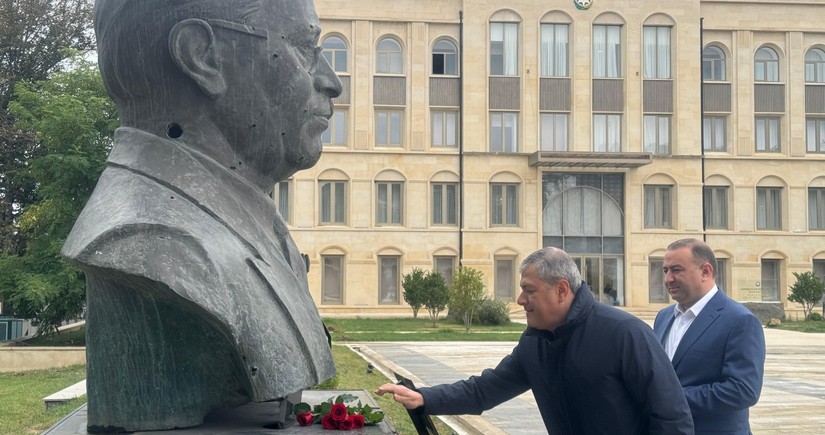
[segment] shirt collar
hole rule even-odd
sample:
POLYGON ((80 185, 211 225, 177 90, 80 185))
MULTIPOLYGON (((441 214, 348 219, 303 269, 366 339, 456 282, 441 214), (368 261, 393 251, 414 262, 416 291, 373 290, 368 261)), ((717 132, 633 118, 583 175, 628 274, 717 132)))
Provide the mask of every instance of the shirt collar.
POLYGON ((718 291, 718 287, 714 284, 711 290, 709 291, 699 300, 696 303, 686 310, 682 310, 678 302, 674 307, 674 317, 678 317, 689 312, 693 313, 693 317, 697 317, 710 300, 718 291))

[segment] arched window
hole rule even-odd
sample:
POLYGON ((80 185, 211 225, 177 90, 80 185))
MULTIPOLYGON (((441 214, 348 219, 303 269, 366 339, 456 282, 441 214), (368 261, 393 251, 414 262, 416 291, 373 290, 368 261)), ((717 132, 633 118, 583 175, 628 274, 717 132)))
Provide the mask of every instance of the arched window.
POLYGON ((336 36, 329 36, 322 42, 323 54, 327 61, 335 72, 347 72, 348 64, 348 52, 346 43, 340 38, 336 36))
POLYGON ((808 83, 825 83, 825 51, 819 48, 812 48, 806 53, 805 60, 805 81, 808 83))
POLYGON ((395 40, 391 38, 384 38, 377 44, 377 60, 376 73, 395 74, 403 74, 403 62, 402 49, 399 43, 395 40))
POLYGON ((455 44, 448 40, 443 39, 436 42, 433 48, 432 57, 432 75, 458 75, 458 51, 455 44))
POLYGON ((703 80, 716 81, 722 81, 726 80, 726 59, 725 54, 719 47, 711 45, 705 48, 702 55, 703 63, 702 69, 703 73, 703 80))
POLYGON ((779 64, 777 52, 768 47, 760 47, 755 54, 755 81, 766 82, 779 82, 779 64))

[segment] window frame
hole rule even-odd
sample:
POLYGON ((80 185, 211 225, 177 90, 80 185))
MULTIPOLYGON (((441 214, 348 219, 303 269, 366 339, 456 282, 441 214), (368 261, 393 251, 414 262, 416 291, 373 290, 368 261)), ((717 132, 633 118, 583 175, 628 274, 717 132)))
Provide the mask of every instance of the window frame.
POLYGON ((674 203, 675 185, 650 184, 644 185, 644 229, 674 229, 674 203))
POLYGON ((659 26, 647 25, 643 27, 643 50, 644 56, 643 67, 644 79, 672 79, 672 26, 659 26), (650 43, 649 38, 653 38, 652 50, 649 46, 650 43), (663 47, 662 44, 662 39, 666 39, 667 44, 663 47), (648 62, 648 57, 652 57, 656 60, 648 62), (667 58, 666 63, 661 59, 666 56, 667 58), (653 35, 649 35, 649 31, 654 31, 653 35), (661 34, 666 32, 666 35, 661 34))
POLYGON ((782 215, 784 188, 775 186, 756 186, 756 229, 759 231, 781 231, 783 227, 783 217, 782 215), (776 207, 768 207, 772 202, 776 207), (773 214, 770 210, 774 210, 773 214))
POLYGON ((540 77, 547 78, 570 77, 570 24, 566 23, 541 23, 539 31, 540 33, 540 77), (565 40, 559 44, 558 39, 560 35, 559 29, 564 28, 563 33, 565 40), (560 66, 560 62, 557 62, 561 56, 565 65, 560 66), (558 52, 563 50, 563 54, 558 52), (550 38, 549 42, 546 38, 550 38))
POLYGON ((643 114, 643 131, 644 151, 649 152, 653 155, 660 156, 668 156, 672 155, 671 138, 672 138, 671 131, 672 116, 663 114, 643 114), (649 120, 654 122, 655 143, 651 143, 648 136, 648 124, 649 120), (662 143, 663 136, 662 131, 664 121, 665 123, 664 128, 667 130, 664 135, 665 142, 662 143))
POLYGON ((728 116, 722 115, 711 114, 703 117, 703 135, 702 146, 705 151, 714 152, 727 152, 727 130, 728 116), (719 124, 721 124, 722 133, 721 137, 718 132, 719 128, 719 124), (719 144, 721 138, 721 147, 719 144), (708 146, 708 142, 710 142, 710 146, 708 146))
POLYGON ((376 65, 375 74, 400 75, 404 75, 404 52, 403 47, 399 41, 392 37, 385 36, 379 40, 376 46, 376 65), (386 43, 390 43, 394 44, 393 49, 389 49, 386 43), (394 65, 395 62, 399 65, 394 65), (382 61, 384 65, 382 67, 382 61))
POLYGON ((328 305, 340 305, 344 304, 345 272, 345 255, 336 254, 334 255, 321 255, 321 304, 328 305), (328 300, 327 284, 330 282, 328 278, 328 267, 327 260, 338 260, 338 284, 337 292, 338 296, 337 300, 333 298, 328 300))
POLYGON ((592 30, 592 48, 591 52, 592 56, 592 68, 591 72, 593 78, 606 79, 616 78, 624 78, 622 53, 623 49, 623 25, 608 24, 594 24, 592 30), (609 46, 610 32, 618 30, 618 43, 614 45, 614 58, 612 62, 609 46), (599 56, 597 52, 600 43, 603 43, 604 54, 599 56), (597 32, 603 30, 604 34, 602 39, 597 32), (603 64, 604 72, 598 67, 603 64), (597 58, 603 58, 601 62, 597 62, 597 58), (616 71, 611 71, 612 67, 616 71), (596 40, 601 39, 601 41, 596 40))
POLYGON ((807 191, 808 209, 808 227, 809 231, 825 231, 825 187, 808 187, 807 191))
POLYGON ((489 76, 519 76, 519 52, 520 48, 519 33, 520 22, 499 22, 493 21, 489 23, 489 35, 488 42, 490 51, 488 60, 489 76), (493 40, 495 31, 494 27, 501 26, 501 41, 497 41, 493 40), (516 35, 514 44, 507 39, 508 35, 516 35), (496 55, 497 47, 496 43, 500 44, 501 52, 499 56, 496 55), (514 53, 508 50, 507 46, 515 47, 514 53), (497 57, 501 58, 499 67, 497 67, 496 62, 497 57), (516 27, 513 32, 512 27, 516 27), (507 64, 512 63, 512 65, 507 64))
POLYGON ((343 226, 347 225, 348 211, 348 182, 345 180, 327 180, 323 179, 318 181, 319 197, 319 226, 343 226), (330 184, 329 195, 329 204, 325 206, 329 211, 330 219, 326 220, 324 218, 325 200, 324 185, 330 184), (338 198, 341 198, 341 220, 338 220, 338 215, 337 210, 338 198), (338 185, 342 186, 339 193, 338 185))
POLYGON ((819 47, 812 47, 806 52, 804 69, 805 83, 825 84, 825 50, 819 47), (814 55, 820 56, 818 59, 813 59, 814 55))
POLYGON ((271 194, 271 196, 275 204, 276 209, 286 224, 292 224, 292 192, 293 188, 291 178, 276 183, 271 194))
POLYGON ((570 129, 570 117, 568 112, 541 112, 539 118, 539 149, 542 151, 569 151, 570 129), (552 131, 546 134, 545 127, 545 119, 551 119, 552 131), (559 137, 558 126, 564 125, 564 131, 561 138, 559 137), (563 117, 563 122, 559 123, 559 117, 563 117), (557 142, 564 142, 560 144, 557 142))
POLYGON ((725 230, 729 229, 730 186, 705 186, 703 190, 704 214, 705 228, 710 229, 725 230), (724 209, 719 212, 714 205, 717 205, 724 209))
POLYGON ((754 55, 754 81, 758 83, 776 83, 780 81, 779 60, 778 53, 772 48, 767 46, 763 46, 758 48, 754 55))
POLYGON ((431 75, 438 76, 460 76, 460 71, 458 47, 452 40, 445 38, 439 38, 433 45, 431 56, 431 67, 430 69, 431 75), (437 58, 441 59, 440 64, 442 68, 442 72, 436 72, 437 58), (439 46, 444 44, 449 44, 452 51, 448 51, 444 48, 439 49, 439 46), (452 71, 448 71, 450 63, 449 59, 453 58, 452 63, 454 67, 452 71))
POLYGON ((764 116, 755 116, 754 132, 755 148, 756 153, 782 153, 782 135, 781 116, 770 115, 764 116), (773 144, 774 138, 776 143, 773 144), (765 132, 760 134, 763 130, 765 132))
POLYGON ((490 152, 509 153, 517 153, 519 149, 519 112, 507 111, 489 111, 490 133, 490 152), (500 118, 499 125, 500 135, 496 135, 494 131, 495 125, 495 118, 500 118), (510 136, 507 133, 507 125, 504 124, 509 120, 511 121, 513 132, 510 136), (498 136, 500 143, 499 149, 497 149, 495 138, 498 136), (512 140, 512 144, 508 144, 508 138, 512 140))
POLYGON ((374 117, 375 125, 374 138, 376 147, 399 148, 404 148, 404 123, 405 112, 403 108, 375 108, 374 117), (399 131, 396 133, 398 137, 398 143, 390 143, 393 139, 393 117, 397 115, 398 121, 398 127, 399 131), (380 124, 384 124, 385 137, 382 138, 380 124), (386 121, 382 123, 380 119, 382 115, 386 117, 386 121))
POLYGON ((431 205, 432 209, 430 222, 432 226, 445 226, 454 227, 458 225, 459 184, 456 182, 432 182, 430 190, 431 192, 431 205), (439 206, 436 207, 437 198, 436 187, 441 188, 441 198, 439 206), (449 188, 453 188, 452 204, 450 204, 450 199, 449 188), (452 210, 453 221, 451 223, 449 210, 452 210), (438 214, 440 222, 435 221, 438 214), (439 209, 442 213, 437 213, 439 209))
POLYGON ((518 227, 520 223, 519 203, 520 201, 520 183, 504 182, 491 182, 489 190, 490 204, 490 227, 518 227), (495 192, 499 189, 499 193, 495 192))
POLYGON ((433 271, 441 275, 444 279, 448 287, 450 286, 453 278, 456 265, 457 257, 453 255, 434 255, 433 258, 433 271), (445 275, 441 272, 445 269, 439 265, 440 261, 450 261, 450 271, 448 276, 443 276, 445 275))
POLYGON ((727 59, 725 51, 717 45, 707 45, 702 53, 702 77, 704 81, 727 81, 727 59))
POLYGON ((344 38, 337 35, 330 35, 325 37, 322 43, 322 54, 326 59, 332 70, 336 73, 349 73, 348 67, 349 55, 348 45, 344 38), (336 47, 331 47, 326 44, 334 40, 340 41, 344 48, 336 47), (343 62, 344 64, 342 68, 339 64, 339 55, 343 52, 343 62))
POLYGON ((516 257, 511 255, 496 255, 494 258, 494 285, 493 294, 494 298, 508 302, 512 302, 516 300, 517 293, 516 288, 516 257), (500 265, 507 264, 509 272, 502 277, 500 270, 500 265), (499 290, 504 290, 508 293, 503 293, 499 290), (507 288, 502 289, 503 286, 507 288))
POLYGON ((347 145, 347 121, 348 109, 340 107, 335 107, 332 115, 329 120, 328 128, 322 133, 321 139, 323 146, 330 146, 339 147, 347 145))
POLYGON ((806 152, 809 153, 820 154, 825 153, 825 117, 806 117, 806 152))
POLYGON ((459 111, 454 109, 442 109, 431 109, 431 147, 435 148, 444 149, 458 148, 459 144, 459 132, 460 128, 459 117, 459 111), (452 118, 452 135, 449 134, 449 122, 451 116, 452 118), (440 119, 440 129, 436 128, 436 119, 440 119), (454 143, 453 145, 448 144, 451 138, 454 143), (441 144, 437 143, 437 136, 441 144))
POLYGON ((401 285, 401 277, 402 259, 400 255, 378 255, 378 305, 399 305, 401 301, 400 293, 401 285), (384 287, 385 283, 384 274, 384 262, 395 261, 395 272, 394 283, 391 284, 394 289, 394 299, 389 298, 389 292, 384 287))
POLYGON ((593 113, 593 137, 592 144, 594 152, 607 152, 605 153, 621 152, 623 143, 622 139, 623 115, 618 113, 593 113), (614 120, 613 124, 618 130, 615 134, 617 144, 611 144, 610 140, 611 134, 611 120, 614 120), (604 122, 602 123, 604 127, 604 131, 602 133, 598 119, 604 117, 604 122), (599 139, 598 136, 604 136, 599 139), (603 143, 603 149, 599 149, 602 147, 603 143))
POLYGON ((379 181, 375 181, 375 222, 376 226, 403 226, 405 221, 404 217, 405 211, 405 183, 401 181, 379 181), (383 208, 381 205, 382 201, 381 197, 382 193, 382 188, 385 191, 386 197, 383 208), (394 211, 397 207, 397 213, 394 211))
POLYGON ((669 294, 664 284, 664 274, 663 270, 664 262, 664 257, 648 257, 648 295, 649 303, 667 303, 669 300, 669 294))

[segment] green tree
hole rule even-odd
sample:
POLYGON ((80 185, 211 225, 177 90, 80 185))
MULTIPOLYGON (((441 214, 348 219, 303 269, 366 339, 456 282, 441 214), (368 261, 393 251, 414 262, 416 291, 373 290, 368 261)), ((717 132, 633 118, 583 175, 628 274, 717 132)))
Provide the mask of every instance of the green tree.
POLYGON ((32 132, 18 126, 8 106, 16 98, 14 93, 18 83, 27 81, 32 82, 45 80, 75 49, 85 53, 94 47, 94 37, 91 31, 93 2, 89 0, 0 0, 0 251, 20 255, 26 248, 26 241, 23 232, 19 231, 18 222, 24 208, 37 200, 37 182, 26 175, 30 160, 44 153, 32 132))
POLYGON ((0 254, 0 299, 12 306, 15 316, 39 320, 41 333, 53 332, 61 322, 80 314, 85 298, 85 284, 82 274, 64 261, 59 252, 76 218, 88 199, 104 167, 106 156, 111 148, 114 129, 118 124, 115 106, 107 96, 96 65, 77 57, 65 69, 53 73, 49 79, 33 83, 18 83, 15 100, 8 105, 20 129, 34 132, 42 153, 30 159, 21 177, 37 186, 35 201, 22 209, 17 227, 27 242, 24 252, 0 254))
POLYGON ((450 288, 450 297, 449 306, 450 310, 456 310, 460 312, 465 328, 465 332, 469 332, 471 327, 474 312, 486 297, 486 291, 483 279, 483 274, 476 269, 468 267, 459 267, 454 276, 450 288))
POLYGON ((797 281, 790 287, 790 293, 788 297, 788 301, 800 303, 803 307, 804 316, 807 319, 810 315, 814 306, 821 300, 825 291, 825 283, 819 278, 811 272, 797 273, 793 273, 797 281))
POLYGON ((435 327, 440 313, 447 307, 450 297, 449 289, 442 275, 434 271, 425 276, 424 296, 423 303, 428 310, 429 315, 432 322, 432 326, 435 327))
POLYGON ((422 269, 418 268, 414 268, 409 274, 405 274, 402 281, 403 295, 404 299, 407 303, 412 308, 415 320, 417 318, 418 312, 423 305, 424 307, 424 288, 426 284, 426 279, 425 281, 426 272, 422 269))

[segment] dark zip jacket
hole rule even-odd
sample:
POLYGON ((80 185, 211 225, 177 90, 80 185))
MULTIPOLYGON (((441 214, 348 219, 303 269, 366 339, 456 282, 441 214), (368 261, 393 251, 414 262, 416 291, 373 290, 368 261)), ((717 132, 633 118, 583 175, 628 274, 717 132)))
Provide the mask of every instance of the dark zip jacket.
POLYGON ((425 400, 424 413, 435 415, 478 414, 531 389, 547 429, 552 435, 607 434, 694 434, 694 428, 688 405, 670 361, 648 325, 630 314, 595 301, 587 285, 583 283, 575 297, 565 323, 553 332, 527 328, 512 353, 503 359, 496 368, 484 370, 481 375, 451 384, 419 389, 425 400))

